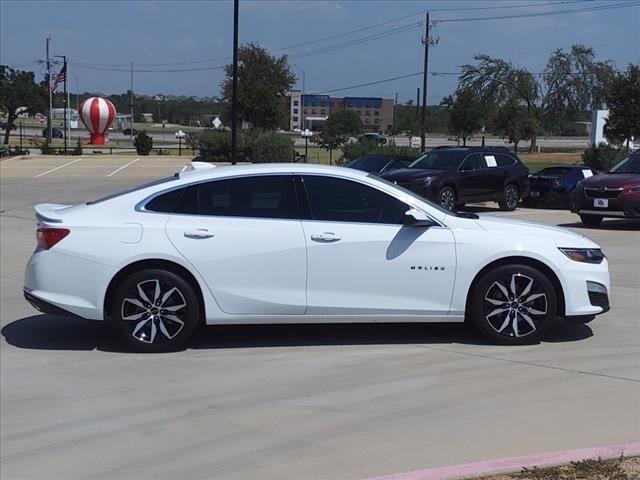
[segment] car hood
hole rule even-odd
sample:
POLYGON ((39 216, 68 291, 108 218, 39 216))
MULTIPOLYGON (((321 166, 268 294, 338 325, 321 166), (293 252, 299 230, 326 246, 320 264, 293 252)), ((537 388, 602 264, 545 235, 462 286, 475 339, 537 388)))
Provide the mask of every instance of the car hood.
POLYGON ((545 237, 554 241, 558 247, 593 248, 600 248, 597 244, 586 237, 571 230, 546 224, 521 220, 512 218, 499 217, 490 215, 480 215, 480 218, 474 221, 478 224, 485 230, 501 234, 521 234, 528 237, 545 237))
POLYGON ((632 184, 640 184, 640 174, 602 174, 600 175, 596 175, 582 181, 582 186, 587 187, 621 187, 632 184))
POLYGON ((382 175, 382 179, 383 178, 390 181, 420 179, 420 178, 431 177, 444 174, 449 171, 443 170, 421 169, 400 169, 389 172, 382 175))

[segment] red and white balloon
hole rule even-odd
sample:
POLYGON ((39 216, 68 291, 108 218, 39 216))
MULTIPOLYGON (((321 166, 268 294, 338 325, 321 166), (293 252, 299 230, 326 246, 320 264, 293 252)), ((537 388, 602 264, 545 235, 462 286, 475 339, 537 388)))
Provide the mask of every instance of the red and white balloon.
POLYGON ((105 144, 105 134, 115 117, 116 111, 114 106, 109 100, 99 97, 92 97, 82 102, 80 109, 80 117, 85 126, 91 134, 90 144, 101 145, 105 144))

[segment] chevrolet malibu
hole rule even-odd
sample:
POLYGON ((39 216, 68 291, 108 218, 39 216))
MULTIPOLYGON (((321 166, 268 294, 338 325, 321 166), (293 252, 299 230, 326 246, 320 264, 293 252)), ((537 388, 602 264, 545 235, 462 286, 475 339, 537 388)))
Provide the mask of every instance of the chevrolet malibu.
POLYGON ((502 218, 450 212, 398 186, 354 169, 306 165, 281 164, 216 167, 194 163, 191 169, 147 185, 81 205, 39 204, 35 207, 37 222, 37 247, 26 267, 24 295, 41 312, 109 322, 131 349, 150 353, 181 348, 200 324, 359 322, 470 322, 492 343, 514 345, 538 341, 559 316, 575 322, 586 322, 609 309, 610 282, 607 261, 599 246, 585 237, 561 228, 502 218))

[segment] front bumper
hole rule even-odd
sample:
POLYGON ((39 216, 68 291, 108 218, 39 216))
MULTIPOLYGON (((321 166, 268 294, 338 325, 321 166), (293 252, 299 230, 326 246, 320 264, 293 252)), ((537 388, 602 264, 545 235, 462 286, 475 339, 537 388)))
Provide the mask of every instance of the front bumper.
POLYGON ((626 195, 613 199, 609 199, 607 208, 594 207, 594 199, 583 195, 575 195, 571 197, 571 212, 583 215, 592 215, 604 217, 621 218, 640 218, 640 198, 635 198, 638 196, 633 194, 633 198, 624 198, 628 196, 626 195))

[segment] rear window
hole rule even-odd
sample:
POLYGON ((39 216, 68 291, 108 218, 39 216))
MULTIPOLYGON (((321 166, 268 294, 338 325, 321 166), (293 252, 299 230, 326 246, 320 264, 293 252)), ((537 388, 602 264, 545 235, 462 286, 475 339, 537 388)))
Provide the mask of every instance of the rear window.
POLYGON ((536 173, 534 176, 563 176, 570 172, 570 168, 552 167, 550 168, 546 168, 536 173))
POLYGON ((421 156, 408 166, 409 168, 422 169, 447 170, 456 170, 461 162, 463 155, 457 152, 431 151, 421 156))
POLYGON ((96 204, 124 195, 145 189, 154 186, 159 185, 173 181, 177 179, 179 175, 175 175, 170 177, 164 178, 157 180, 138 186, 122 191, 105 196, 93 201, 87 202, 87 205, 91 205, 96 204))

